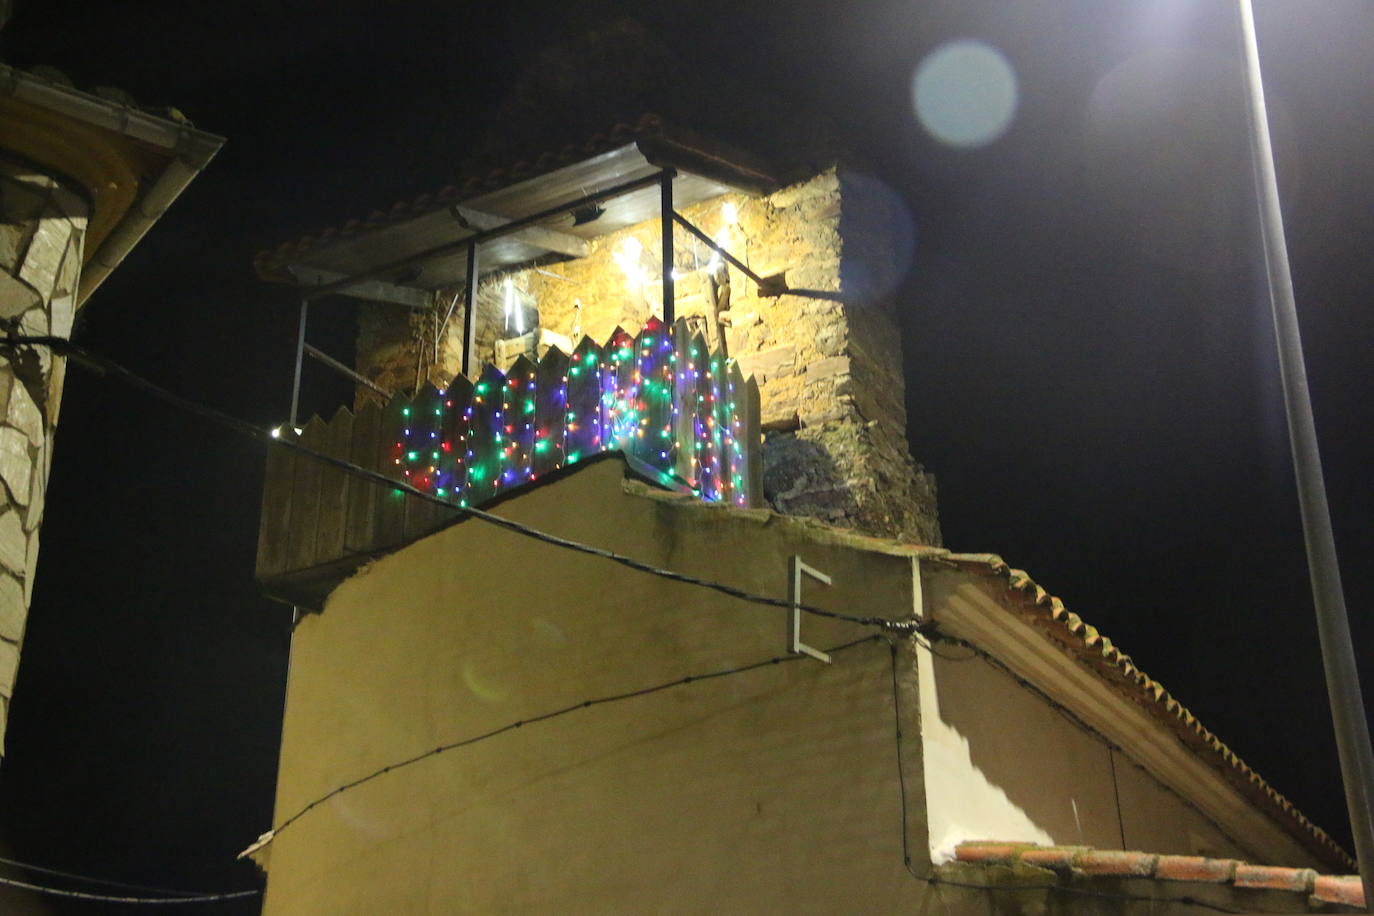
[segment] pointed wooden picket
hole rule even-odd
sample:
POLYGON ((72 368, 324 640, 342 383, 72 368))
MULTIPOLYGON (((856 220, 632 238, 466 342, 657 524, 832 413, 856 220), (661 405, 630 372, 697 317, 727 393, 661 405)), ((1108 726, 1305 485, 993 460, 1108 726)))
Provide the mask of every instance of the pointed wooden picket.
POLYGON ((602 360, 602 450, 627 449, 637 427, 635 367, 634 339, 622 328, 616 327, 604 348, 602 360))
MULTIPOLYGON (((415 488, 432 495, 438 486, 436 481, 442 453, 439 439, 443 416, 443 400, 434 384, 425 384, 411 401, 411 412, 408 418, 409 443, 418 458, 408 468, 411 472, 408 482, 415 488)), ((434 529, 440 520, 440 507, 431 501, 409 494, 403 538, 410 540, 434 529)))
POLYGON ((690 486, 696 486, 697 479, 694 431, 696 412, 696 390, 691 358, 692 335, 685 320, 680 319, 674 323, 672 336, 673 348, 672 363, 673 385, 673 472, 676 477, 690 486))
POLYGON ((443 415, 439 430, 439 444, 441 455, 438 466, 435 494, 452 503, 466 506, 467 466, 466 455, 468 448, 469 424, 469 410, 473 393, 473 384, 461 375, 453 378, 444 391, 443 415))
POLYGON ((740 507, 750 506, 750 495, 748 483, 748 460, 749 452, 746 433, 742 419, 746 414, 745 406, 748 395, 743 375, 736 362, 730 361, 726 379, 726 394, 725 399, 729 452, 728 460, 731 504, 740 507))
POLYGON ((509 410, 507 414, 507 434, 510 438, 507 478, 504 483, 507 488, 528 482, 534 472, 533 463, 539 381, 538 365, 523 354, 509 368, 507 386, 509 410))
MULTIPOLYGON (((295 464, 292 485, 292 518, 291 533, 286 552, 288 569, 305 569, 315 564, 321 476, 324 465, 319 460, 307 455, 298 455, 299 460, 295 464)), ((316 452, 324 451, 326 427, 318 416, 313 416, 306 424, 298 441, 303 448, 316 452)))
MULTIPOLYGON (((287 549, 293 528, 292 498, 295 462, 301 457, 284 444, 274 443, 269 447, 262 502, 256 570, 258 578, 268 577, 287 570, 287 549)), ((293 443, 297 434, 288 425, 279 429, 279 438, 293 443)))
MULTIPOLYGON (((316 547, 316 563, 323 563, 338 559, 345 554, 344 541, 351 486, 355 476, 340 468, 330 465, 322 465, 320 476, 320 490, 316 547)), ((353 412, 341 405, 326 426, 322 451, 331 457, 346 461, 350 458, 353 412)))
POLYGON ((567 407, 567 386, 570 357, 555 347, 551 347, 540 362, 535 397, 535 437, 533 443, 533 474, 535 479, 561 466, 565 459, 564 441, 567 407))
POLYGON ((756 508, 764 506, 763 473, 761 433, 761 416, 760 395, 756 379, 751 376, 745 386, 744 415, 742 425, 745 437, 747 460, 746 465, 747 469, 748 506, 756 508))
MULTIPOLYGON (((371 551, 378 543, 378 508, 383 500, 391 498, 392 489, 357 476, 351 483, 343 549, 348 553, 371 551)), ((382 407, 375 400, 367 400, 359 407, 353 419, 349 455, 350 462, 364 469, 386 473, 384 463, 393 463, 391 438, 383 434, 381 428, 382 407)))
POLYGON ((670 336, 664 333, 665 326, 655 317, 651 317, 634 342, 638 422, 634 437, 630 444, 630 454, 663 472, 670 471, 671 449, 672 390, 670 381, 672 344, 670 336))
POLYGON ((567 402, 565 437, 565 464, 574 464, 582 458, 591 456, 602 450, 602 424, 601 347, 585 336, 575 349, 568 369, 567 402))
MULTIPOLYGON (((419 459, 419 452, 414 446, 410 423, 410 399, 397 393, 382 407, 381 428, 384 436, 390 435, 394 444, 385 444, 384 451, 393 458, 390 463, 382 465, 382 473, 399 482, 409 483, 419 459)), ((390 547, 403 541, 405 532, 405 520, 410 500, 401 489, 394 489, 377 504, 377 537, 379 546, 390 547)))
POLYGON ((483 370, 474 386, 469 422, 468 447, 465 456, 467 463, 467 498, 470 505, 479 506, 498 492, 501 475, 504 470, 502 460, 504 453, 503 389, 506 381, 504 374, 488 363, 483 370))

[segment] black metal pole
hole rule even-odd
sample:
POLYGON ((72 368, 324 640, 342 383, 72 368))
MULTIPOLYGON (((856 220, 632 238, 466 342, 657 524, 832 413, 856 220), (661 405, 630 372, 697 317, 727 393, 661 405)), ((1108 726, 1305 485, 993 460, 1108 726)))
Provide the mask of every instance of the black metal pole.
POLYGON ((675 320, 674 271, 674 216, 672 183, 674 175, 671 171, 665 171, 660 179, 661 205, 661 221, 663 322, 670 330, 675 320))
POLYGON ((1338 565, 1304 362, 1264 96, 1251 0, 1238 0, 1247 82, 1252 154, 1270 296, 1299 501, 1323 662, 1347 804, 1367 906, 1374 905, 1374 829, 1371 825, 1371 804, 1374 800, 1374 762, 1338 565))
POLYGON ((703 231, 678 213, 674 212, 673 216, 676 222, 722 257, 725 261, 738 269, 757 284, 763 285, 766 281, 746 265, 732 255, 703 231))
POLYGON ((300 388, 304 353, 309 302, 308 298, 302 298, 300 307, 291 400, 290 413, 290 424, 293 429, 298 428, 298 416, 300 388))
POLYGON ((477 304, 478 270, 478 242, 474 239, 467 244, 467 285, 465 293, 465 306, 463 336, 462 367, 462 375, 472 378, 472 361, 477 304))

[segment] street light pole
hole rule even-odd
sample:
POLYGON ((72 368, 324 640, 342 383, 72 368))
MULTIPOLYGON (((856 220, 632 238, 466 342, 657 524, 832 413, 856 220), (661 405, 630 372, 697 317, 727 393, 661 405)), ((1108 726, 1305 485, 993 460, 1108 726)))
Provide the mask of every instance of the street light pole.
POLYGON ((1346 799, 1367 906, 1374 906, 1374 827, 1371 823, 1371 808, 1374 804, 1374 762, 1340 576, 1324 483, 1302 350, 1263 89, 1251 0, 1237 0, 1245 61, 1252 158, 1285 404, 1310 576, 1324 668, 1346 799))

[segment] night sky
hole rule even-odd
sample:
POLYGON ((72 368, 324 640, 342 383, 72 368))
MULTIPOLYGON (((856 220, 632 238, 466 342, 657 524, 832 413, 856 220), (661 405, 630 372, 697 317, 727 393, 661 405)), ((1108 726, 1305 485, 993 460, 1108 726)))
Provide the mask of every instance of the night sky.
MULTIPOLYGON (((915 243, 898 300, 903 325, 911 450, 937 476, 946 546, 1004 555, 1110 636, 1312 819, 1349 845, 1309 593, 1255 218, 1235 17, 1229 0, 1122 0, 629 3, 197 3, 22 1, 0 41, 6 63, 59 66, 79 87, 118 86, 146 106, 176 105, 202 128, 229 138, 222 153, 86 305, 75 339, 174 390, 266 426, 286 419, 295 316, 292 292, 252 277, 253 252, 451 182, 477 156, 579 140, 645 110, 771 154, 814 129, 907 201, 915 243), (983 147, 951 148, 923 129, 912 104, 912 73, 934 51, 953 39, 977 39, 1002 52, 1019 90, 1009 130, 983 147)), ((260 597, 252 577, 264 453, 256 446, 73 367, 62 408, 37 580, 0 777, 0 848, 25 861, 142 883, 218 891, 256 886, 255 870, 232 858, 270 824, 291 611, 260 597)), ((1374 704, 1374 573, 1366 559, 1374 548, 1374 358, 1374 5, 1364 0, 1255 1, 1296 288, 1328 488, 1368 704, 1374 704)), ((351 359, 353 307, 337 299, 317 308, 311 341, 351 359)), ((304 390, 308 409, 330 412, 349 392, 316 367, 304 390)), ((94 912, 98 906, 53 904, 53 912, 94 912)), ((256 913, 256 900, 220 911, 256 913)))

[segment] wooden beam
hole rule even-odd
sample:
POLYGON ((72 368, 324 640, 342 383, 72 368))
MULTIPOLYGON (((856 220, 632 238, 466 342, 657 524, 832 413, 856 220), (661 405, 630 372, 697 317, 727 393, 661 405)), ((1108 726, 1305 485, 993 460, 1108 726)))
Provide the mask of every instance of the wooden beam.
MULTIPOLYGON (((585 240, 570 234, 537 226, 530 226, 512 232, 509 237, 538 248, 578 258, 586 257, 590 252, 590 244, 585 240)), ((510 219, 456 204, 450 211, 466 227, 481 231, 497 228, 511 221, 510 219)))
MULTIPOLYGON (((379 280, 367 280, 340 290, 338 294, 360 299, 397 304, 416 309, 430 308, 434 302, 434 294, 430 291, 394 284, 379 280)), ((287 268, 303 287, 327 284, 342 279, 347 275, 338 272, 297 265, 292 265, 287 268)))

